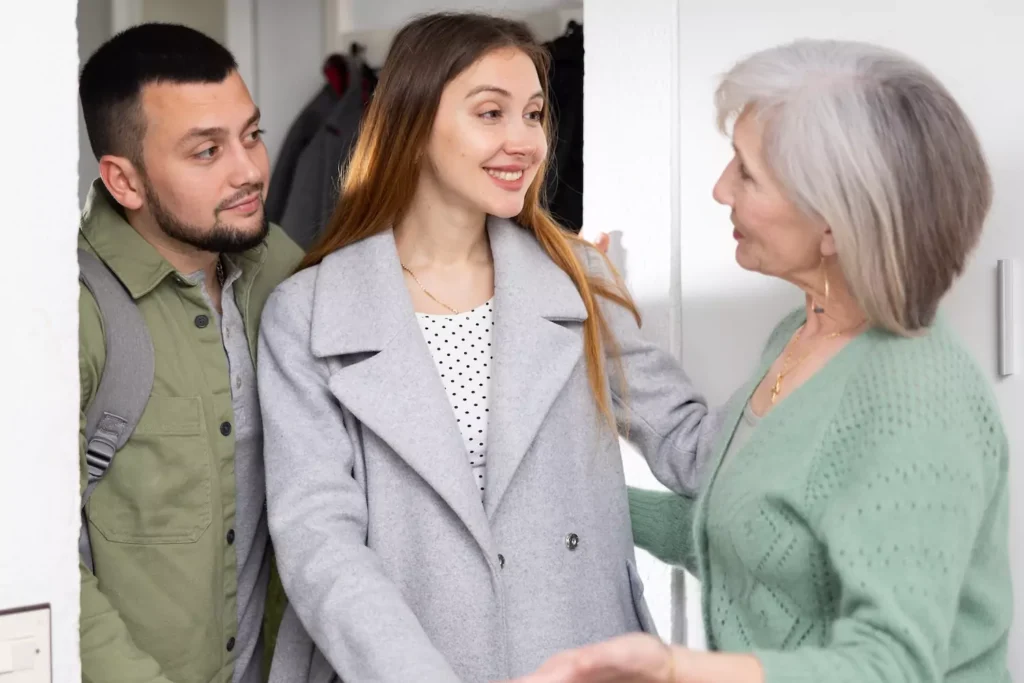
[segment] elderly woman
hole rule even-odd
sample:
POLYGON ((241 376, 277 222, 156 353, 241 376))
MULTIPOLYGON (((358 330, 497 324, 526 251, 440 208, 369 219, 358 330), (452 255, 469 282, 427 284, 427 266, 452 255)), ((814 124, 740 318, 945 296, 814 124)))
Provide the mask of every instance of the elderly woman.
POLYGON ((730 208, 739 266, 794 283, 806 293, 806 306, 784 319, 771 335, 756 373, 735 395, 716 448, 707 461, 698 498, 639 491, 630 492, 636 544, 697 574, 703 581, 703 615, 711 653, 666 646, 651 636, 631 636, 559 655, 526 680, 530 683, 659 682, 795 683, 1006 682, 1011 596, 1008 550, 1007 439, 988 382, 936 309, 978 241, 991 199, 991 181, 977 138, 957 103, 929 72, 903 56, 874 46, 851 42, 803 41, 754 54, 727 73, 716 96, 721 128, 731 125, 735 154, 714 189, 714 199, 730 208))

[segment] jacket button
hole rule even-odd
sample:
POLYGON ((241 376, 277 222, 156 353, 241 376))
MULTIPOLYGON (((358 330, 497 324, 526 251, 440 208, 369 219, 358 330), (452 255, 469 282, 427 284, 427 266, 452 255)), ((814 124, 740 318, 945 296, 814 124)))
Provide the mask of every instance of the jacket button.
POLYGON ((235 647, 236 641, 234 637, 231 637, 227 642, 226 648, 228 652, 232 652, 235 647))
POLYGON ((503 555, 499 554, 497 557, 499 565, 500 568, 504 568, 505 564, 505 559, 503 555))
POLYGON ((230 545, 234 543, 235 537, 235 531, 232 529, 227 532, 226 539, 228 544, 230 545))
POLYGON ((567 548, 571 551, 575 551, 579 544, 579 539, 578 535, 574 533, 571 533, 565 537, 565 544, 567 548))
POLYGON ((201 314, 196 316, 194 320, 195 326, 200 329, 205 328, 209 325, 209 317, 201 314))
POLYGON ((223 436, 228 436, 231 434, 232 428, 231 424, 228 422, 223 422, 220 426, 220 430, 223 436))

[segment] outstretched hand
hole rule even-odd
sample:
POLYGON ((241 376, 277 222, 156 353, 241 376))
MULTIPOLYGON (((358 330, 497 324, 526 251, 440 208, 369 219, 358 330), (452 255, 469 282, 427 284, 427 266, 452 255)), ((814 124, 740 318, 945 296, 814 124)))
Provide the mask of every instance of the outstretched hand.
POLYGON ((673 650, 658 638, 645 634, 631 634, 604 642, 560 653, 551 658, 534 673, 507 683, 675 683, 673 650))

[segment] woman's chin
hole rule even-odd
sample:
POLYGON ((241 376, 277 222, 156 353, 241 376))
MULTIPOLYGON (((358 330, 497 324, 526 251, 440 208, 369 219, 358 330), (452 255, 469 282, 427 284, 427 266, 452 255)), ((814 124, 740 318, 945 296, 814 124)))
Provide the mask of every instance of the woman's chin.
POLYGON ((735 260, 738 265, 745 270, 752 271, 758 271, 756 259, 751 258, 744 248, 744 244, 738 244, 735 253, 735 260))

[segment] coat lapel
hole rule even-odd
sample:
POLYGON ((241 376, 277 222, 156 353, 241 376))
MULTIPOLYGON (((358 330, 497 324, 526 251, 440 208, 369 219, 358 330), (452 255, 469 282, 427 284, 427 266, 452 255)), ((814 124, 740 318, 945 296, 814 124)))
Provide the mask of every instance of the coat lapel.
POLYGON ((547 255, 529 232, 508 220, 491 218, 487 224, 495 268, 493 355, 488 424, 486 509, 488 517, 493 516, 552 405, 581 359, 583 343, 578 324, 587 318, 586 309, 572 281, 547 255))
POLYGON ((453 510, 486 553, 493 543, 455 417, 418 324, 402 275, 391 230, 363 240, 327 257, 318 269, 311 335, 314 355, 325 358, 336 358, 328 385, 338 400, 364 425, 393 449, 453 510))

